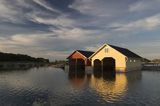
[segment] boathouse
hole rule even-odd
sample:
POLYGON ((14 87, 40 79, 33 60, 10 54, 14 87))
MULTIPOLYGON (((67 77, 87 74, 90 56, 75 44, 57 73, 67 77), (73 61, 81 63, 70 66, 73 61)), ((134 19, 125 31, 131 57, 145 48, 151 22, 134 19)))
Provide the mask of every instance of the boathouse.
POLYGON ((90 62, 89 57, 95 52, 89 51, 78 50, 74 51, 69 57, 67 57, 69 64, 69 68, 74 70, 77 69, 81 70, 85 70, 86 65, 87 66, 91 66, 91 60, 90 62))
POLYGON ((141 60, 142 58, 140 56, 125 48, 122 48, 120 47, 107 44, 104 44, 103 46, 99 48, 96 52, 92 54, 89 58, 91 61, 91 67, 92 65, 94 69, 98 68, 96 69, 111 70, 115 70, 117 72, 125 72, 135 70, 140 70, 141 68, 141 60))

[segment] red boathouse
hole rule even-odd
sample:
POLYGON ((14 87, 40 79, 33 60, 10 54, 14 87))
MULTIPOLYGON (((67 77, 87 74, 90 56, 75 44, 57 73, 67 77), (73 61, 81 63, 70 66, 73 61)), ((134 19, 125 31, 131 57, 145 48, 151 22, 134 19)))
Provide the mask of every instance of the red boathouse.
POLYGON ((85 66, 91 66, 91 62, 88 58, 95 52, 87 51, 77 50, 75 51, 67 58, 69 63, 69 67, 74 70, 75 69, 85 69, 85 66))

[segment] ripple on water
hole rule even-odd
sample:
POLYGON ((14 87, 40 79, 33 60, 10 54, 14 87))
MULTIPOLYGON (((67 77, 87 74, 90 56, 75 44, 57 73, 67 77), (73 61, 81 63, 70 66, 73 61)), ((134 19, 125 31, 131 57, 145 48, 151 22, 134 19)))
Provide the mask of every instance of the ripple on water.
POLYGON ((136 74, 132 73, 124 74, 117 74, 111 78, 107 76, 99 76, 97 77, 93 75, 75 75, 77 74, 70 75, 62 70, 53 68, 42 68, 38 69, 33 69, 26 71, 21 72, 21 71, 4 72, 0 73, 0 106, 6 105, 17 106, 29 106, 34 105, 32 106, 40 105, 44 106, 65 105, 123 105, 145 105, 160 106, 160 95, 159 97, 160 91, 160 72, 155 74, 151 72, 144 72, 136 74))

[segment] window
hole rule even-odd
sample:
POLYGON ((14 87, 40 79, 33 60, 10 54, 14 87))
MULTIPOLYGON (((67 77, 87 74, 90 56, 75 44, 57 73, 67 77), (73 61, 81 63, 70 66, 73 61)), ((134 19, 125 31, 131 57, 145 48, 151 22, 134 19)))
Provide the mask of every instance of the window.
POLYGON ((132 62, 132 60, 129 61, 132 62))
POLYGON ((105 48, 105 53, 108 53, 108 48, 105 48))
POLYGON ((136 62, 136 60, 133 61, 136 62))

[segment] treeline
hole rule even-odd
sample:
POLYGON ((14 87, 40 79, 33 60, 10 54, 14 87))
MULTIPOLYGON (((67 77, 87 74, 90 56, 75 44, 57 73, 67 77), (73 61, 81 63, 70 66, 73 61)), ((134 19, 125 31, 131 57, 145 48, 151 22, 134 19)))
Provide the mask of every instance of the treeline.
POLYGON ((43 62, 48 63, 49 61, 49 59, 39 58, 35 58, 27 55, 19 54, 5 53, 0 52, 0 62, 41 62, 45 63, 43 62))

